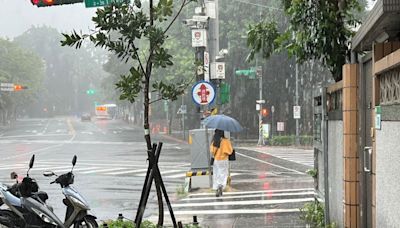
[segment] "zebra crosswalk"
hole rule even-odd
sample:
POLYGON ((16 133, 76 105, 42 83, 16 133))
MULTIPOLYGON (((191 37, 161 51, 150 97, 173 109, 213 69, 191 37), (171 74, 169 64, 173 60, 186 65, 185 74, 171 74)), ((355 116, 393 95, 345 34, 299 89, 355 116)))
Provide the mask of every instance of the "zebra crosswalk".
MULTIPOLYGON (((223 196, 217 198, 213 192, 194 193, 187 196, 172 204, 174 210, 174 214, 184 221, 190 221, 193 216, 197 216, 201 224, 205 224, 209 221, 217 220, 221 218, 235 220, 244 216, 258 218, 261 216, 267 216, 274 215, 272 221, 265 222, 276 225, 278 220, 282 220, 278 224, 298 224, 302 222, 299 219, 300 208, 306 203, 314 200, 314 188, 293 188, 291 189, 258 190, 252 191, 240 191, 224 192, 223 196)), ((212 227, 216 227, 215 224, 208 224, 212 227)), ((271 227, 265 223, 263 227, 271 227)), ((278 227, 294 227, 282 225, 278 227)), ((241 227, 239 226, 228 226, 231 227, 241 227)), ((151 217, 148 219, 157 219, 151 217)))
POLYGON ((296 163, 312 167, 314 166, 314 154, 313 150, 308 150, 292 148, 267 147, 240 147, 240 149, 250 150, 253 151, 264 154, 267 154, 271 156, 290 161, 296 163))
MULTIPOLYGON (((80 161, 78 166, 73 169, 74 173, 86 175, 101 175, 116 176, 121 175, 135 177, 133 176, 142 177, 146 176, 148 163, 139 163, 138 161, 126 162, 115 162, 93 161, 80 161)), ((184 179, 186 172, 190 166, 190 163, 168 162, 160 162, 159 165, 160 171, 163 178, 175 178, 184 179)), ((50 160, 46 161, 36 161, 34 167, 29 171, 33 174, 47 170, 51 170, 57 174, 67 172, 71 170, 71 165, 65 165, 65 161, 50 160)), ((12 171, 19 173, 26 172, 27 167, 26 163, 17 163, 13 164, 4 164, 0 166, 0 173, 8 173, 12 171)))

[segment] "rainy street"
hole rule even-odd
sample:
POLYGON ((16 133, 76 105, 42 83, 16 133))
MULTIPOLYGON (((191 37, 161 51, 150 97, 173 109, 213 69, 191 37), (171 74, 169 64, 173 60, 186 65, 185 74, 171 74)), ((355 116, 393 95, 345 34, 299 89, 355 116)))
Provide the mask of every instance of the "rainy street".
MULTIPOLYGON (((82 122, 79 118, 72 117, 59 117, 48 119, 20 119, 11 128, 0 128, 0 157, 0 182, 12 184, 9 178, 10 171, 15 171, 24 177, 31 155, 36 154, 35 164, 30 173, 37 181, 41 189, 49 193, 49 204, 53 206, 57 215, 63 219, 65 207, 62 203, 62 195, 60 186, 48 184, 54 179, 41 175, 46 170, 51 170, 60 175, 71 170, 71 161, 74 154, 79 158, 74 169, 75 179, 74 185, 91 205, 91 212, 98 217, 99 221, 117 217, 119 213, 130 219, 134 219, 147 168, 145 146, 141 129, 120 120, 95 120, 82 122)), ((155 142, 160 141, 164 142, 159 164, 162 175, 178 221, 190 222, 195 214, 203 227, 288 227, 303 227, 298 210, 305 202, 313 200, 313 179, 304 173, 313 166, 313 150, 307 150, 277 147, 258 147, 249 144, 236 145, 237 161, 232 162, 231 167, 232 185, 221 198, 216 198, 214 193, 207 189, 195 190, 186 195, 178 195, 179 191, 184 185, 186 172, 190 170, 190 151, 187 143, 169 136, 157 134, 152 137, 155 142)), ((157 221, 157 200, 152 189, 145 215, 145 219, 157 221)), ((167 224, 172 223, 167 212, 165 220, 167 224)))

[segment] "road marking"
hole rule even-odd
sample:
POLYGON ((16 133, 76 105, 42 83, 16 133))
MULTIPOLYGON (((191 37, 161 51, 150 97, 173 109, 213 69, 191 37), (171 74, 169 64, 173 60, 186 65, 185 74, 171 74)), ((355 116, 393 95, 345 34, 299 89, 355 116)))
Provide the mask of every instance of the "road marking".
POLYGON ((48 120, 46 125, 42 132, 43 135, 47 130, 50 123, 50 120, 48 120))
MULTIPOLYGON (((21 138, 30 137, 47 136, 70 136, 70 134, 45 134, 45 135, 38 133, 39 134, 29 135, 20 135, 10 136, 6 136, 2 137, 2 139, 15 138, 21 138)), ((21 140, 24 141, 35 141, 33 140, 21 140)), ((0 142, 2 141, 7 142, 4 140, 0 140, 0 142)), ((19 141, 13 141, 15 142, 11 142, 14 143, 19 141)), ((57 142, 56 140, 55 142, 57 142)))
MULTIPOLYGON (((235 214, 267 214, 288 213, 292 213, 299 212, 299 208, 296 208, 292 209, 246 209, 226 210, 203 210, 183 211, 174 211, 174 215, 217 215, 226 214, 230 215, 235 214)), ((169 214, 168 210, 164 213, 169 214)))
MULTIPOLYGON (((215 206, 227 206, 248 205, 260 205, 281 204, 290 203, 307 202, 312 201, 315 199, 313 198, 302 198, 298 199, 286 199, 266 200, 257 200, 237 201, 222 201, 199 203, 190 203, 176 204, 172 204, 172 207, 176 208, 179 207, 194 207, 215 206)), ((220 198, 223 199, 223 197, 220 198)))
MULTIPOLYGON (((234 196, 236 195, 226 196, 225 192, 224 195, 223 199, 234 199, 253 198, 271 197, 292 196, 300 196, 309 195, 313 195, 316 193, 313 191, 308 191, 307 192, 303 192, 283 193, 271 193, 273 192, 268 193, 260 194, 240 195, 234 196)), ((205 197, 189 198, 185 198, 181 200, 183 201, 197 201, 210 200, 214 200, 216 199, 214 195, 213 197, 205 197)))
POLYGON ((285 149, 273 149, 273 150, 269 148, 265 149, 256 148, 244 147, 240 147, 238 148, 243 149, 251 151, 258 153, 265 154, 273 157, 282 159, 290 161, 299 164, 309 166, 314 166, 314 152, 311 150, 294 150, 289 148, 285 149))
POLYGON ((36 171, 45 170, 50 170, 64 168, 69 168, 67 167, 71 168, 71 166, 60 166, 62 167, 58 166, 44 166, 40 168, 33 167, 32 170, 32 172, 36 171))
POLYGON ((62 146, 62 144, 57 144, 59 145, 54 145, 50 146, 35 150, 25 153, 11 156, 3 158, 1 159, 4 160, 8 160, 10 159, 19 157, 28 155, 37 153, 42 152, 46 150, 51 149, 53 148, 62 146))
MULTIPOLYGON (((311 188, 302 188, 298 189, 275 189, 269 190, 251 191, 247 191, 231 192, 227 192, 223 194, 225 195, 238 195, 242 194, 261 193, 270 193, 285 192, 308 191, 312 191, 315 189, 311 188)), ((215 195, 215 193, 192 193, 194 194, 189 194, 189 197, 194 196, 200 196, 211 195, 215 195)))
POLYGON ((73 141, 76 136, 76 132, 71 122, 71 119, 69 118, 67 119, 67 123, 70 133, 71 135, 72 133, 72 136, 70 140, 68 141, 73 141))
POLYGON ((186 173, 184 170, 182 173, 173 175, 166 176, 163 178, 177 178, 186 177, 186 173))
POLYGON ((108 169, 104 169, 96 170, 81 172, 81 174, 85 174, 96 173, 100 173, 112 171, 116 171, 126 169, 124 168, 112 168, 108 169))
POLYGON ((300 174, 307 174, 303 172, 302 172, 292 169, 288 168, 278 165, 268 162, 255 158, 254 158, 250 156, 248 156, 238 152, 235 153, 241 156, 246 157, 253 160, 263 163, 268 164, 275 167, 283 169, 294 172, 300 174))
MULTIPOLYGON (((97 141, 72 141, 75 136, 75 135, 69 140, 19 140, 0 140, 0 144, 27 143, 51 144, 89 144, 94 145, 92 144, 105 145, 132 145, 141 146, 140 142, 117 142, 97 141)), ((54 135, 61 136, 59 135, 64 135, 66 134, 54 134, 53 137, 54 135)), ((50 136, 52 135, 41 135, 44 136, 50 136)), ((20 137, 27 137, 25 136, 17 136, 20 137)), ((66 135, 71 136, 72 135, 68 134, 66 135)), ((31 135, 34 136, 39 136, 37 135, 31 135)), ((145 143, 141 143, 144 145, 145 145, 145 143)), ((2 137, 5 138, 9 138, 7 137, 2 137)))
MULTIPOLYGON (((76 172, 85 171, 90 170, 97 169, 100 167, 88 167, 84 168, 77 168, 72 171, 76 172)), ((69 168, 65 169, 58 170, 56 169, 51 171, 55 172, 59 172, 58 173, 71 171, 72 167, 70 165, 69 168)))
POLYGON ((23 168, 28 166, 24 165, 19 165, 17 166, 12 166, 4 167, 4 166, 0 168, 0 170, 7 170, 18 169, 23 168))
POLYGON ((137 170, 130 170, 118 172, 106 173, 107 174, 112 175, 116 175, 127 174, 134 173, 147 172, 147 169, 139 169, 137 170))
MULTIPOLYGON (((161 175, 168 174, 169 173, 184 172, 186 171, 180 170, 170 170, 168 171, 161 171, 161 175)), ((135 176, 146 176, 146 173, 141 173, 143 174, 138 174, 135 176)))

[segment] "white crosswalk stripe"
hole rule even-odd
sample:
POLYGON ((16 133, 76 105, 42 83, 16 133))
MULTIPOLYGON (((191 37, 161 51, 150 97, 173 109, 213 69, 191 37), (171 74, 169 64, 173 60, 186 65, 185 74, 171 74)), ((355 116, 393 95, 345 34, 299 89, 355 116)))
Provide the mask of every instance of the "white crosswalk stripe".
POLYGON ((290 161, 296 163, 312 167, 314 166, 314 154, 313 150, 308 150, 289 148, 285 148, 265 147, 240 147, 240 149, 242 149, 254 151, 260 153, 265 154, 282 159, 290 161))
MULTIPOLYGON (((119 162, 111 162, 107 163, 95 161, 90 162, 82 160, 74 169, 74 173, 86 175, 102 175, 115 176, 119 175, 143 177, 146 176, 148 163, 130 162, 125 161, 119 162)), ((188 170, 186 163, 180 163, 166 162, 164 163, 160 163, 159 166, 163 178, 179 179, 183 180, 188 170)), ((34 166, 30 172, 35 173, 51 170, 57 174, 68 172, 72 169, 71 165, 65 165, 65 161, 53 160, 36 161, 34 166)), ((1 173, 7 173, 15 170, 17 173, 26 172, 27 168, 27 164, 23 163, 18 163, 14 164, 5 164, 0 166, 1 173)))
POLYGON ((252 215, 263 214, 285 215, 288 213, 299 213, 299 208, 303 206, 305 202, 310 202, 314 200, 314 189, 310 188, 301 188, 297 189, 278 189, 270 190, 244 191, 224 192, 222 196, 217 198, 213 192, 207 192, 192 194, 172 204, 174 210, 174 214, 182 216, 181 219, 190 219, 190 216, 196 215, 202 218, 209 218, 215 216, 217 219, 221 215, 229 216, 233 214, 254 214, 252 215))

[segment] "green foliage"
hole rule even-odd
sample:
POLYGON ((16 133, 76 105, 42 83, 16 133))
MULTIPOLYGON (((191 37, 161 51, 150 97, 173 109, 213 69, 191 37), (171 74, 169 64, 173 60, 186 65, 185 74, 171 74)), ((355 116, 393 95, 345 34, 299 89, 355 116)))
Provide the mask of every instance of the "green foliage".
POLYGON ((275 22, 264 22, 264 21, 254 25, 249 25, 249 30, 247 34, 248 39, 247 42, 248 46, 254 47, 250 51, 248 58, 250 60, 254 58, 257 52, 261 52, 263 58, 269 58, 274 51, 277 44, 276 40, 279 36, 277 26, 275 22))
POLYGON ((335 228, 337 227, 335 223, 327 224, 325 224, 324 205, 318 201, 316 199, 314 202, 310 202, 305 204, 301 209, 300 207, 300 218, 303 220, 313 228, 319 228, 323 227, 328 228, 335 228))
MULTIPOLYGON (((108 228, 134 228, 136 227, 134 223, 132 221, 120 220, 114 220, 105 222, 106 223, 108 228)), ((149 221, 143 221, 140 227, 143 228, 157 228, 157 225, 149 221)), ((200 226, 196 225, 189 224, 185 224, 184 227, 185 228, 201 228, 200 226)), ((105 224, 104 224, 100 226, 100 228, 104 228, 105 226, 105 224)))
POLYGON ((325 227, 324 208, 323 203, 322 205, 319 201, 315 200, 314 202, 307 203, 301 208, 300 209, 300 218, 310 225, 311 225, 312 228, 316 228, 325 227))
POLYGON ((40 27, 32 27, 24 33, 13 40, 13 41, 25 49, 34 53, 39 57, 35 58, 42 64, 45 63, 45 75, 43 81, 43 87, 38 93, 38 98, 37 105, 32 104, 32 107, 38 107, 35 114, 42 113, 42 107, 47 107, 49 111, 59 114, 71 113, 71 111, 79 110, 79 108, 88 107, 93 103, 90 99, 95 99, 99 101, 103 93, 100 89, 100 82, 106 76, 101 64, 106 59, 105 51, 88 44, 82 45, 82 49, 76 50, 59 46, 62 36, 56 29, 44 26, 40 27), (84 92, 90 89, 95 89, 97 93, 90 97, 84 92))
MULTIPOLYGON (((13 42, 7 41, 9 40, 0 39, 0 82, 18 84, 29 87, 25 90, 12 92, 1 92, 0 101, 0 112, 5 113, 5 116, 13 115, 16 119, 16 115, 15 111, 18 109, 21 110, 31 103, 37 101, 37 95, 43 87, 42 81, 43 82, 45 71, 44 63, 40 57, 31 51, 25 49, 13 42)), ((4 118, 3 121, 7 121, 4 118)))
POLYGON ((280 51, 284 49, 288 51, 289 55, 295 56, 297 61, 300 63, 313 59, 321 60, 324 66, 328 68, 336 81, 341 80, 341 72, 342 66, 346 61, 346 57, 349 53, 350 49, 350 42, 354 32, 351 30, 358 25, 360 21, 356 16, 356 12, 362 10, 357 0, 344 0, 324 1, 314 0, 310 1, 292 0, 284 0, 283 5, 290 25, 283 33, 279 34, 276 25, 273 23, 260 22, 255 25, 249 27, 248 45, 251 49, 251 53, 250 57, 254 57, 254 53, 261 52, 264 58, 268 58, 274 51, 280 51), (270 44, 264 48, 265 44, 270 44))
MULTIPOLYGON (((105 227, 111 228, 134 228, 136 227, 134 223, 131 221, 122 220, 116 219, 118 220, 115 220, 104 222, 108 225, 105 227)), ((143 228, 157 228, 157 226, 151 222, 149 221, 143 221, 140 227, 143 228)), ((104 225, 106 224, 104 224, 100 226, 102 228, 106 226, 104 225)))
POLYGON ((185 186, 183 185, 179 185, 176 189, 177 196, 180 198, 183 198, 187 196, 188 194, 185 190, 185 186))
MULTIPOLYGON (((296 136, 292 135, 284 136, 275 136, 269 141, 270 143, 270 145, 277 146, 290 146, 295 144, 295 137, 296 136)), ((300 145, 308 146, 312 146, 313 144, 313 138, 312 136, 302 135, 304 136, 299 136, 300 141, 300 145)))
POLYGON ((306 171, 307 174, 314 178, 315 178, 318 176, 318 172, 317 169, 310 169, 306 171))
MULTIPOLYGON (((77 48, 81 47, 83 41, 87 38, 97 46, 102 47, 113 53, 122 61, 126 62, 131 61, 134 66, 131 67, 129 74, 121 76, 120 80, 115 84, 121 91, 120 99, 134 102, 141 91, 148 91, 152 72, 152 67, 159 68, 157 67, 165 68, 173 65, 172 56, 164 46, 167 37, 166 33, 184 6, 190 1, 184 0, 176 16, 171 20, 171 24, 165 28, 159 24, 154 24, 154 20, 161 22, 165 21, 173 15, 173 0, 161 0, 151 11, 153 15, 148 15, 143 8, 141 1, 135 1, 134 5, 125 2, 119 3, 113 3, 103 9, 99 8, 93 20, 96 26, 96 31, 91 34, 79 34, 75 31, 70 34, 63 34, 64 38, 62 45, 73 46, 77 48), (146 48, 141 42, 143 40, 148 40, 150 45, 146 48), (144 56, 139 53, 145 53, 144 56)), ((152 85, 154 89, 158 91, 162 99, 176 100, 178 96, 183 93, 182 85, 188 86, 186 82, 178 85, 161 82, 154 82, 152 85)))

